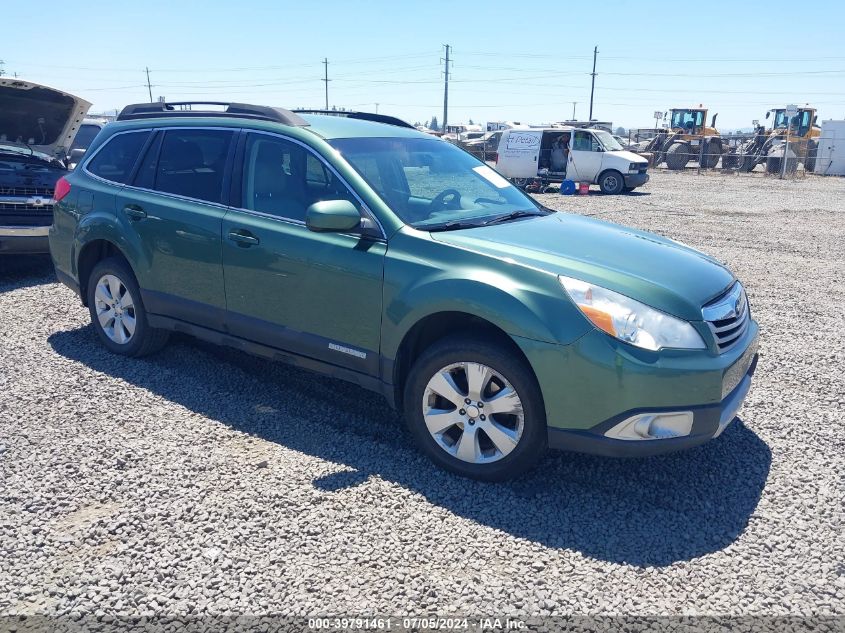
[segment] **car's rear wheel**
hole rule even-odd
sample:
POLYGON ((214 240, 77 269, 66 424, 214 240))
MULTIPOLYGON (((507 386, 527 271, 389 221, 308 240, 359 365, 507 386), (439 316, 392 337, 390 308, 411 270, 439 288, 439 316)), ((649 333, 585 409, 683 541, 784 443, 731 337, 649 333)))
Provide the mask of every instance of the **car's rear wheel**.
POLYGON ((166 343, 169 333, 163 330, 150 327, 135 277, 124 261, 117 258, 108 258, 95 265, 89 278, 87 290, 87 301, 93 325, 102 343, 112 352, 129 356, 142 356, 158 350, 166 343))
POLYGON ((515 477, 533 466, 545 451, 547 440, 546 419, 541 395, 533 374, 523 361, 492 342, 466 337, 450 337, 433 345, 417 361, 412 368, 405 387, 404 406, 406 421, 420 448, 439 466, 463 476, 489 481, 499 481, 515 477))

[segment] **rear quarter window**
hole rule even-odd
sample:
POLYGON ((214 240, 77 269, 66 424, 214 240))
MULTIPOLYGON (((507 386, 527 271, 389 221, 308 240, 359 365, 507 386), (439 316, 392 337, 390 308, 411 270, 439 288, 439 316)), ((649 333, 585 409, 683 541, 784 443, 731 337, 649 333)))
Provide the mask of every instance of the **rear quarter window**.
POLYGON ((86 169, 89 173, 109 181, 126 184, 129 178, 139 154, 149 136, 149 131, 119 133, 107 141, 87 165, 86 169))

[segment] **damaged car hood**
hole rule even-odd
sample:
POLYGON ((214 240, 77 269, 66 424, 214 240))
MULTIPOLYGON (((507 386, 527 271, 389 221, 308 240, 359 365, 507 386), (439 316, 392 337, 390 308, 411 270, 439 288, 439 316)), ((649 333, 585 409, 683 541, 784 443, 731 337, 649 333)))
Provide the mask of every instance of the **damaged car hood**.
POLYGON ((83 120, 92 104, 80 98, 53 88, 15 78, 0 77, 0 145, 30 149, 55 158, 64 159, 83 120))

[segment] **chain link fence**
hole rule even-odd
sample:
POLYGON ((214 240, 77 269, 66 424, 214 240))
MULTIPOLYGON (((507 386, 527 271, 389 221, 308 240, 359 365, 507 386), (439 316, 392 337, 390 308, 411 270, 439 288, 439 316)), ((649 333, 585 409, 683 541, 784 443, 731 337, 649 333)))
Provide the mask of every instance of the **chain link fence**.
MULTIPOLYGON (((817 163, 819 147, 830 145, 833 139, 807 134, 801 136, 790 134, 788 141, 783 130, 772 131, 759 127, 755 132, 712 135, 677 133, 665 128, 629 129, 627 139, 622 138, 623 149, 637 153, 648 159, 650 170, 682 171, 686 170, 726 172, 764 174, 774 177, 803 177, 811 173, 826 175, 826 165, 817 163)), ((499 136, 469 141, 448 140, 482 161, 496 167, 499 136)), ((542 175, 542 171, 551 167, 551 150, 541 148, 538 163, 538 177, 542 175)))
POLYGON ((741 133, 710 135, 681 133, 666 129, 645 128, 629 130, 625 148, 648 157, 650 169, 664 169, 675 171, 694 169, 698 171, 713 170, 742 173, 763 173, 773 176, 791 177, 804 176, 809 173, 824 173, 824 168, 816 169, 818 148, 826 139, 820 136, 812 136, 812 131, 801 134, 791 133, 788 137, 784 130, 767 130, 761 126, 751 133, 741 133))

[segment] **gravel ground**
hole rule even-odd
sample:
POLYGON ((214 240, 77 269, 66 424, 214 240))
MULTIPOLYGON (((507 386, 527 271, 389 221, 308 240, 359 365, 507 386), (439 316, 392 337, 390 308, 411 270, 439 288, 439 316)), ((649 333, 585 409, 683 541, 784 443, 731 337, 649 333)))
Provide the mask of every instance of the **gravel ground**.
POLYGON ((539 195, 544 204, 655 231, 717 255, 745 282, 763 335, 760 365, 741 418, 720 439, 684 453, 643 460, 613 460, 563 453, 551 454, 533 474, 504 485, 481 484, 439 472, 413 449, 395 414, 378 398, 348 385, 182 337, 154 357, 132 361, 108 354, 97 342, 84 308, 55 278, 46 258, 0 259, 0 614, 93 615, 283 614, 484 615, 602 614, 845 615, 845 545, 843 541, 843 393, 843 285, 845 180, 813 178, 790 181, 751 177, 657 173, 648 185, 627 197, 539 195))

